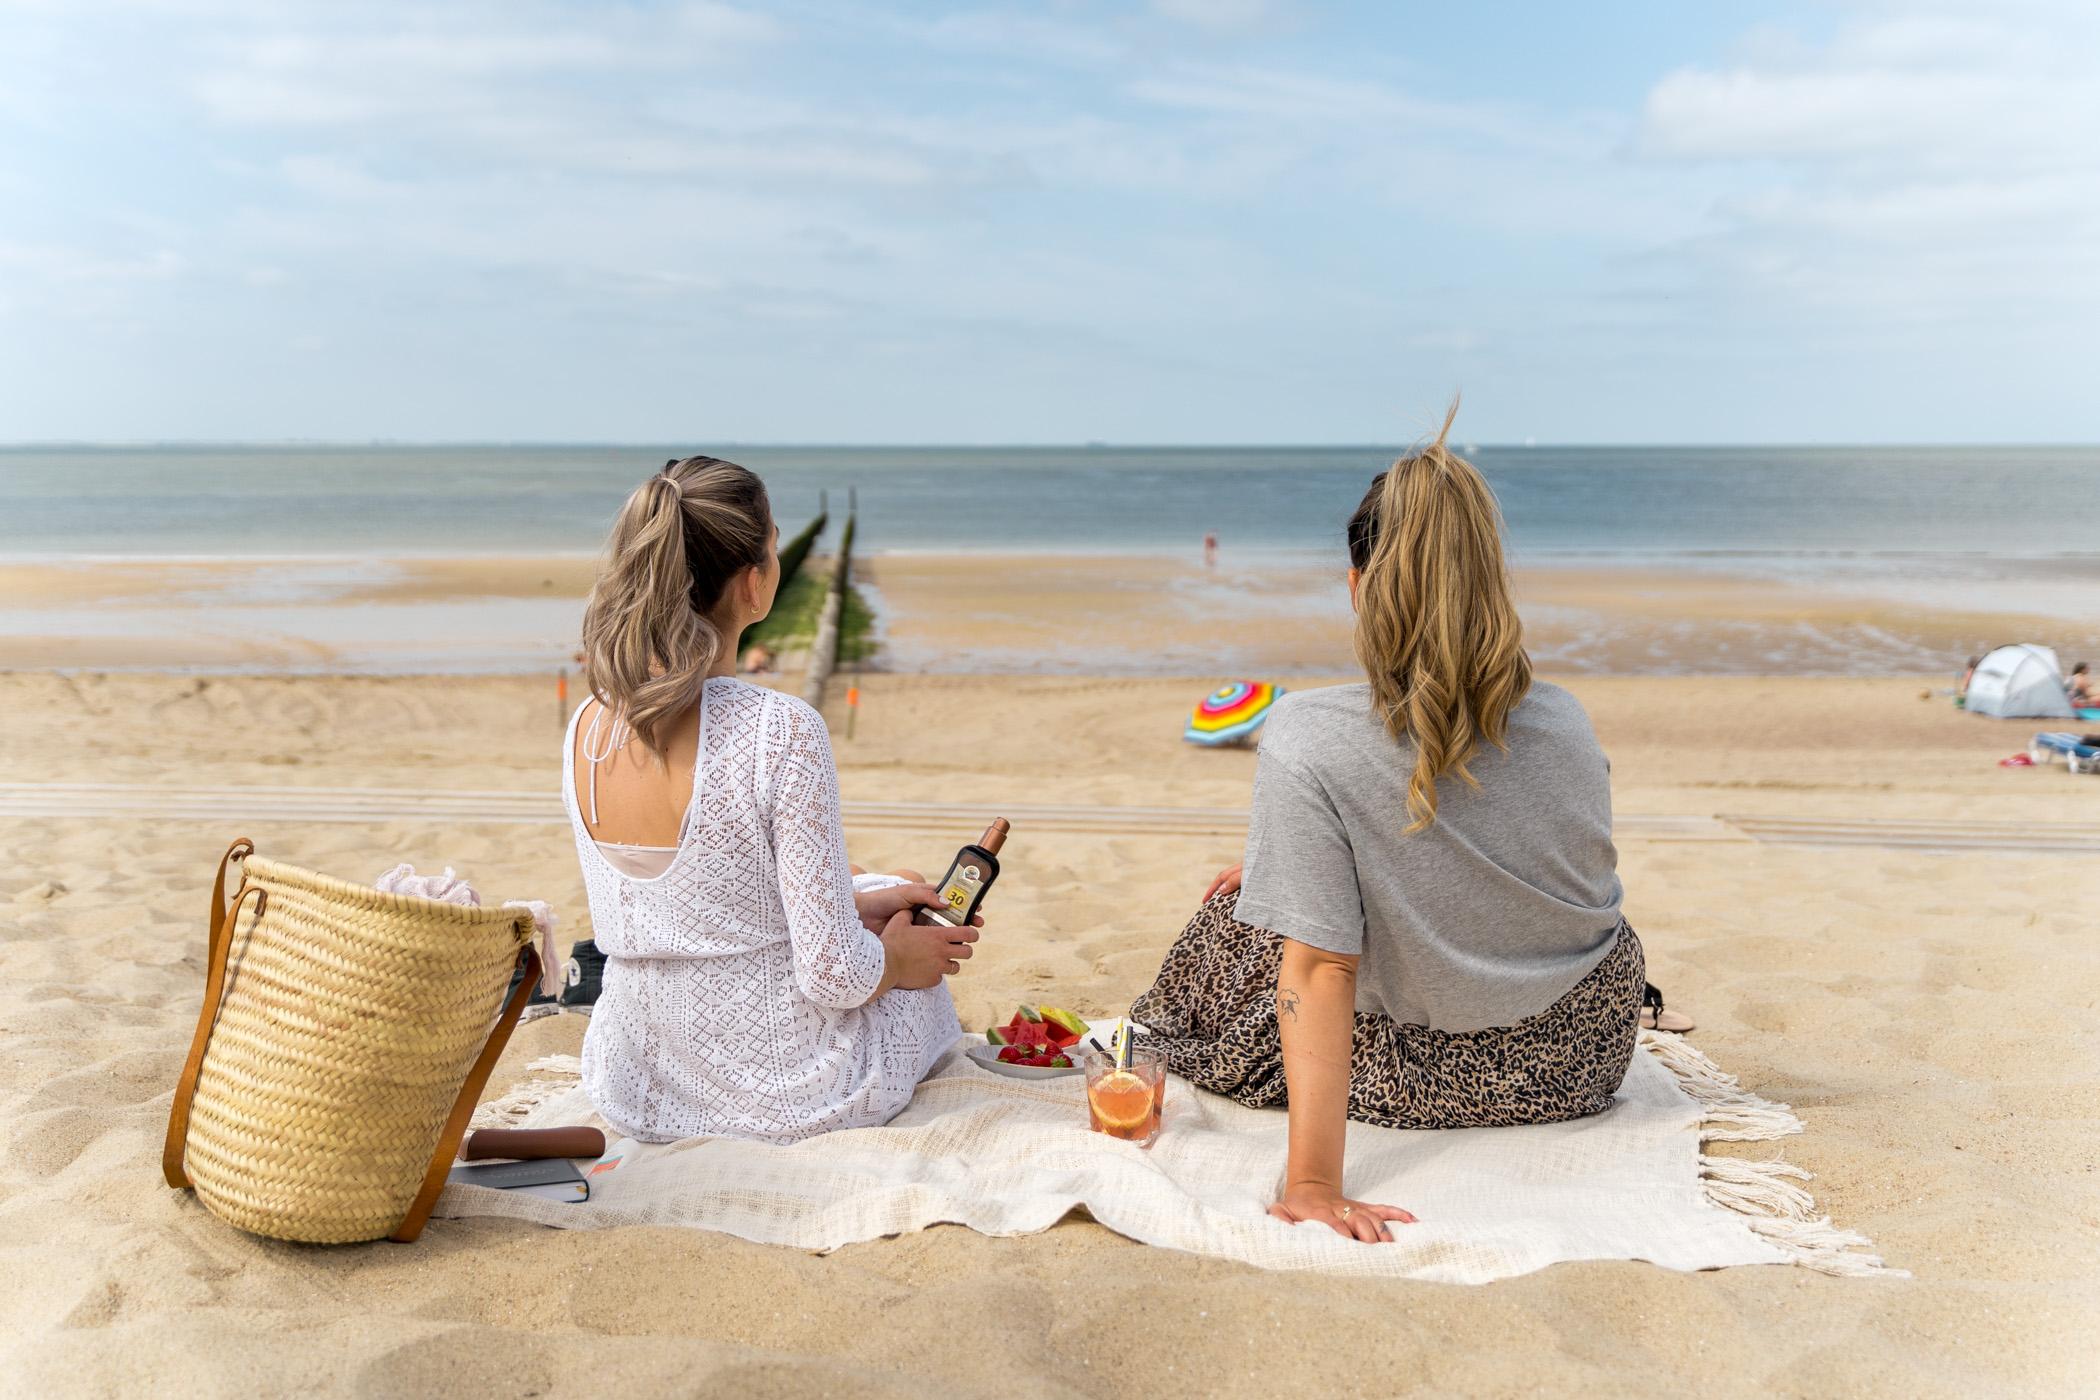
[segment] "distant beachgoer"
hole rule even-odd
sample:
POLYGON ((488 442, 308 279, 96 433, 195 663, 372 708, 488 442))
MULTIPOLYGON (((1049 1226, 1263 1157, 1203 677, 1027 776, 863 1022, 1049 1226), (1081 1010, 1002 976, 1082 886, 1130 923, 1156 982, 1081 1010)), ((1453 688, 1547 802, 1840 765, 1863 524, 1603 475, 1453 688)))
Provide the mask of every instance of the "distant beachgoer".
POLYGON ((2082 708, 2100 704, 2100 683, 2091 675, 2088 663, 2082 661, 2073 665, 2067 684, 2068 695, 2073 705, 2082 708))
POLYGON ((1215 567, 1217 558, 1218 538, 1214 531, 1205 534, 1203 543, 1204 561, 1207 567, 1215 567))
POLYGON ((775 661, 774 653, 764 643, 757 643, 745 650, 741 667, 746 674, 764 675, 773 673, 775 661))
POLYGON ((739 637, 771 608, 779 581, 778 536, 763 483, 739 465, 697 456, 669 464, 632 494, 621 511, 583 622, 589 698, 570 720, 562 781, 598 946, 608 960, 583 1047, 583 1085, 596 1109, 619 1134, 654 1142, 714 1134, 786 1143, 829 1131, 885 1123, 910 1102, 917 1084, 962 1035, 946 980, 971 956, 976 930, 914 923, 914 910, 938 901, 935 889, 898 875, 852 878, 846 853, 835 764, 823 718, 803 701, 734 677, 739 637))
POLYGON ((1965 695, 1975 672, 1983 658, 1979 656, 1972 656, 1968 661, 1956 691, 1957 698, 1965 695))
POLYGON ((1276 703, 1263 731, 1244 864, 1221 871, 1132 1014, 1175 1074, 1252 1107, 1288 1106, 1287 1172, 1271 1214, 1290 1222, 1316 1221, 1365 1243, 1385 1241, 1409 1212, 1343 1194, 1346 1121, 1413 1129, 1550 1123, 1598 1113, 1609 1106, 1634 1056, 1645 990, 1643 946, 1623 917, 1612 833, 1609 766, 1577 699, 1533 678, 1511 592, 1495 498, 1476 468, 1448 450, 1443 436, 1374 479, 1348 524, 1349 586, 1368 682, 1295 692, 1276 703))

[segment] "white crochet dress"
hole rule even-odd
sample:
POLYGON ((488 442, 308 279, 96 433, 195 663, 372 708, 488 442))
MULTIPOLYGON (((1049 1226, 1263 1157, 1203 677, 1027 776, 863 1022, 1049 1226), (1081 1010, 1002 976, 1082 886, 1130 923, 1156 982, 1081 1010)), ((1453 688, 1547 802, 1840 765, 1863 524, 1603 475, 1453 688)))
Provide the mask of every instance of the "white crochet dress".
POLYGON ((831 1130, 884 1123, 908 1103, 918 1082, 961 1036, 949 989, 895 990, 866 1005, 885 967, 881 942, 858 921, 845 848, 835 765, 824 720, 802 701, 728 677, 704 682, 693 794, 677 849, 663 875, 646 879, 624 874, 599 850, 578 808, 575 757, 578 711, 564 749, 564 793, 588 893, 595 941, 608 960, 583 1049, 583 1084, 604 1120, 623 1133, 648 1142, 717 1134, 787 1143, 831 1130))

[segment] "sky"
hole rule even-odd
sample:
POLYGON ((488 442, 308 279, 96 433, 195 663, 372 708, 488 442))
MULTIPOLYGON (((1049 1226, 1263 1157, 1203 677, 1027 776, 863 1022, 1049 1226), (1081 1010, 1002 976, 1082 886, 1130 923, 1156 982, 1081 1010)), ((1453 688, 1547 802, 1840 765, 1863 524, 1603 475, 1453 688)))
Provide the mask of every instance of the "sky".
POLYGON ((2083 0, 1814 0, 1802 3, 1225 0, 1037 0, 1037 4, 563 3, 559 0, 0 0, 0 440, 1333 443, 1411 440, 1461 391, 1460 437, 1477 442, 2100 442, 2100 5, 2083 0))

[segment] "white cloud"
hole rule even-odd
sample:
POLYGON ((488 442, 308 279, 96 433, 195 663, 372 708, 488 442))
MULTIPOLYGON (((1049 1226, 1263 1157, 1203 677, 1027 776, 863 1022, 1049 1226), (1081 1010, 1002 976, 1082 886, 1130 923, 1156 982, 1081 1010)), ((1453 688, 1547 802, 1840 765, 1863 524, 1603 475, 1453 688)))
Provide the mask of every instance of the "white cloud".
POLYGON ((1263 24, 1275 16, 1278 6, 1271 0, 1152 0, 1152 8, 1164 17, 1214 31, 1231 32, 1246 30, 1263 24))
POLYGON ((1114 33, 1085 25, 1035 14, 1002 11, 953 11, 929 20, 898 20, 882 26, 889 31, 935 47, 977 52, 1008 60, 1021 56, 1092 66, 1112 63, 1127 54, 1126 46, 1114 33))
POLYGON ((1437 101, 1374 81, 1271 67, 1180 64, 1139 78, 1130 84, 1131 95, 1162 107, 1228 115, 1295 128, 1324 128, 1338 138, 1361 146, 1427 137, 1465 136, 1546 154, 1595 157, 1600 143, 1598 126, 1580 114, 1564 114, 1556 120, 1497 101, 1437 101))
POLYGON ((219 23, 202 46, 192 91, 223 121, 261 126, 329 126, 473 117, 544 103, 561 85, 594 79, 631 81, 630 99, 644 98, 669 75, 724 71, 748 50, 780 37, 779 25, 763 16, 718 4, 691 4, 655 11, 540 5, 406 6, 373 3, 320 18, 290 8, 255 23, 219 23))
MULTIPOLYGON (((257 345, 311 335, 318 359, 388 376, 397 325, 440 340, 506 327, 504 354, 625 387, 734 346, 740 365, 918 363, 892 394, 870 379, 839 391, 941 406, 952 398, 942 356, 992 385, 1004 363, 1049 367, 1075 392, 1091 372, 1137 423, 1174 392, 1295 375, 1337 404, 1381 396, 1412 371, 1574 385, 1613 366, 1621 384, 1741 356, 1824 366, 1876 339, 1960 353, 1983 325, 2056 346, 2076 319, 2100 320, 2100 7, 1858 0, 1827 38, 1759 29, 1712 63, 1656 68, 1647 82, 1575 104, 1432 50, 1359 52, 1342 12, 1274 3, 980 0, 965 10, 839 0, 670 6, 578 0, 74 0, 0 3, 0 353, 81 319, 186 346, 196 325, 257 345)), ((73 361, 100 364, 98 338, 82 335, 73 361)), ((982 410, 1037 413, 1026 393, 982 410)))
POLYGON ((1739 188, 1712 206, 1713 225, 1692 255, 1718 282, 1749 293, 1761 285, 1825 306, 1876 306, 1904 320, 2007 315, 2015 304, 2073 310, 2100 285, 2100 6, 2011 4, 1986 8, 1867 6, 1821 45, 1763 34, 1729 67, 1680 68, 1661 79, 1647 95, 1635 149, 1648 160, 1731 169, 1739 188))
POLYGON ((179 276, 188 264, 181 254, 169 249, 158 249, 134 257, 108 257, 69 247, 0 243, 0 268, 21 273, 34 280, 76 284, 113 284, 164 280, 179 276))
POLYGON ((100 327, 128 323, 137 317, 141 295, 166 287, 193 271, 190 261, 175 249, 155 248, 133 254, 108 255, 74 247, 0 242, 0 316, 33 316, 45 324, 87 323, 100 327))

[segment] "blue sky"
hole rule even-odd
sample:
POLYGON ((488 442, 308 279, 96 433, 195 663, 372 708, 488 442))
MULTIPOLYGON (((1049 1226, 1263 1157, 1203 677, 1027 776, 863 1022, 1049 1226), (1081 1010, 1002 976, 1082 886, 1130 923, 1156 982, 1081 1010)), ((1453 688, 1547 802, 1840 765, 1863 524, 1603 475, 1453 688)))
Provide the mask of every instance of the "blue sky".
POLYGON ((0 0, 0 440, 319 439, 892 442, 1328 442, 1408 440, 1460 389, 1470 441, 2096 441, 2100 429, 2100 7, 2085 0, 1831 0, 1808 4, 1319 3, 1315 0, 1055 0, 1012 6, 211 0, 0 0))

